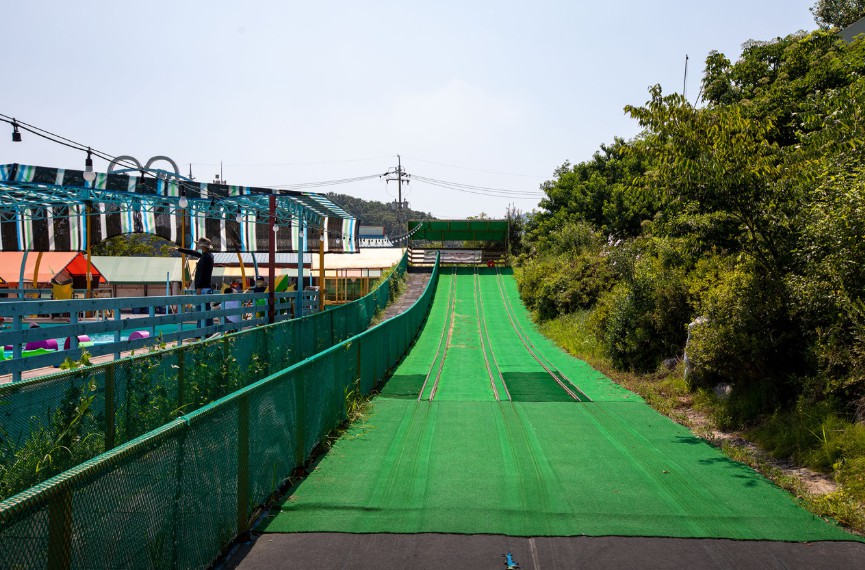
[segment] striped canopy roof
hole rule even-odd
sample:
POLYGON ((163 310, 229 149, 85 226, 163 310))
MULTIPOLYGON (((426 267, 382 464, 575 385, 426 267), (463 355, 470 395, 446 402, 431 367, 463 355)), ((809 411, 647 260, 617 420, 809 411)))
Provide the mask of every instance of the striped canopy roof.
POLYGON ((196 182, 169 176, 152 177, 97 173, 94 182, 85 182, 83 171, 15 164, 0 165, 0 251, 42 250, 75 251, 86 247, 87 238, 93 243, 124 233, 151 233, 187 247, 201 236, 213 240, 216 251, 266 251, 274 232, 270 230, 270 198, 275 200, 276 249, 283 252, 298 251, 302 229, 307 229, 308 250, 317 250, 320 233, 326 232, 325 250, 355 252, 357 247, 357 224, 353 217, 323 196, 314 193, 196 182), (89 215, 91 234, 87 236, 86 222, 89 215), (180 208, 181 197, 187 200, 186 208, 180 208))

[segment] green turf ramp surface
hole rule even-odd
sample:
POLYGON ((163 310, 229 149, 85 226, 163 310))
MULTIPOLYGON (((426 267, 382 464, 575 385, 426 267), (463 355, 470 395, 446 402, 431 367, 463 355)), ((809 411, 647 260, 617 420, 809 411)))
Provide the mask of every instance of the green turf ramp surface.
POLYGON ((641 399, 565 353, 538 333, 520 301, 511 275, 463 269, 451 274, 444 270, 427 323, 415 345, 375 400, 365 421, 351 427, 316 466, 314 470, 258 528, 264 532, 435 533, 494 534, 517 536, 659 536, 791 541, 860 540, 800 508, 790 496, 746 466, 733 461, 679 425, 651 409, 641 399), (433 381, 441 370, 438 395, 429 401, 433 381), (589 396, 581 401, 570 396, 568 390, 589 396))
POLYGON ((468 402, 422 402, 394 399, 378 399, 367 422, 352 427, 262 526, 264 532, 332 531, 337 532, 427 532, 537 536, 603 535, 697 537, 798 541, 853 540, 852 536, 800 508, 789 496, 749 468, 732 461, 686 430, 640 403, 468 402))

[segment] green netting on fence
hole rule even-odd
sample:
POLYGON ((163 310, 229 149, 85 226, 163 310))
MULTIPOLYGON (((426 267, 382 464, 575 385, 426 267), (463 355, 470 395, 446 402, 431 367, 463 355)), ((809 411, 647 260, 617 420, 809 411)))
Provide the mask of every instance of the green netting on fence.
POLYGON ((391 292, 391 276, 405 273, 407 261, 405 255, 390 275, 369 295, 350 303, 302 318, 247 330, 215 339, 170 349, 156 350, 106 364, 72 370, 33 380, 0 386, 0 501, 118 445, 159 427, 183 414, 188 413, 253 382, 305 359, 367 329, 374 316, 388 304, 391 292))
MULTIPOLYGON (((345 417, 346 393, 358 386, 367 393, 404 355, 423 324, 435 290, 438 264, 422 296, 408 311, 305 359, 117 447, 5 501, 0 502, 0 568, 140 567, 145 568, 205 568, 238 534, 247 531, 253 512, 309 455, 314 446, 345 417)), ((267 362, 278 362, 296 332, 267 336, 267 362)), ((184 366, 219 366, 215 353, 211 362, 185 361, 184 366)), ((298 321, 300 333, 313 334, 298 321)))

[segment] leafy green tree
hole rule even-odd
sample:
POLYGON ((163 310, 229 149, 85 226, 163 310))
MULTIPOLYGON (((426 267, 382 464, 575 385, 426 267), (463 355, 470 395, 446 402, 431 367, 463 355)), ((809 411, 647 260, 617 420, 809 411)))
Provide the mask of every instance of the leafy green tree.
POLYGON ((171 256, 173 243, 158 236, 147 234, 122 234, 105 240, 92 246, 93 255, 116 256, 138 256, 167 257, 171 256))
POLYGON ((820 0, 810 9, 815 18, 816 23, 822 28, 838 27, 843 28, 848 26, 856 21, 865 15, 865 0, 820 0))
POLYGON ((509 248, 508 255, 510 257, 520 255, 523 251, 523 240, 526 222, 526 217, 521 210, 510 204, 506 210, 506 218, 509 223, 508 229, 509 233, 508 238, 508 244, 509 248))
POLYGON ((651 98, 643 107, 628 106, 625 110, 645 128, 644 136, 651 153, 654 168, 641 179, 645 185, 665 194, 678 205, 693 205, 700 214, 723 214, 735 220, 740 226, 740 242, 744 250, 754 255, 764 269, 776 272, 784 265, 785 247, 798 205, 798 196, 782 181, 782 157, 778 145, 770 140, 774 124, 768 119, 760 121, 749 118, 741 106, 725 106, 709 109, 695 109, 679 94, 663 96, 660 86, 650 88, 651 98))
POLYGON ((658 196, 633 187, 632 180, 644 172, 646 167, 642 144, 638 142, 629 143, 618 137, 611 145, 602 145, 600 151, 595 153, 592 160, 572 166, 567 162, 554 171, 554 179, 546 182, 540 187, 548 196, 540 202, 541 211, 534 217, 529 231, 540 240, 544 236, 561 231, 567 221, 575 219, 592 223, 603 233, 624 236, 639 235, 643 221, 652 218, 660 206, 658 196))

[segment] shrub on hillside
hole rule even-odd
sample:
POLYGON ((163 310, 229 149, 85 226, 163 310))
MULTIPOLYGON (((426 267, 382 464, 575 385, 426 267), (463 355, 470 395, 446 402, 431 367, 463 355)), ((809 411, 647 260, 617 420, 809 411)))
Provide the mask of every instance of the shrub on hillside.
POLYGON ((710 387, 719 381, 733 384, 733 392, 727 404, 730 426, 745 422, 786 402, 793 401, 800 392, 807 367, 807 349, 798 324, 790 315, 789 292, 785 286, 746 262, 719 274, 715 283, 704 290, 697 304, 699 312, 708 318, 706 323, 693 329, 688 346, 688 356, 695 372, 689 376, 690 385, 710 387))
POLYGON ((518 285, 521 296, 529 308, 537 313, 541 319, 546 320, 592 306, 600 294, 611 287, 611 274, 606 259, 589 253, 584 253, 576 256, 561 255, 545 258, 530 262, 517 270, 518 285))
MULTIPOLYGON (((590 320, 597 334, 602 340, 605 351, 615 366, 622 369, 644 372, 654 370, 663 359, 681 354, 685 339, 685 327, 690 313, 683 271, 672 267, 665 267, 659 257, 641 257, 637 255, 633 262, 632 278, 620 283, 600 299, 590 320)), ((625 258, 619 260, 621 264, 629 267, 627 271, 631 272, 629 264, 625 258)))

